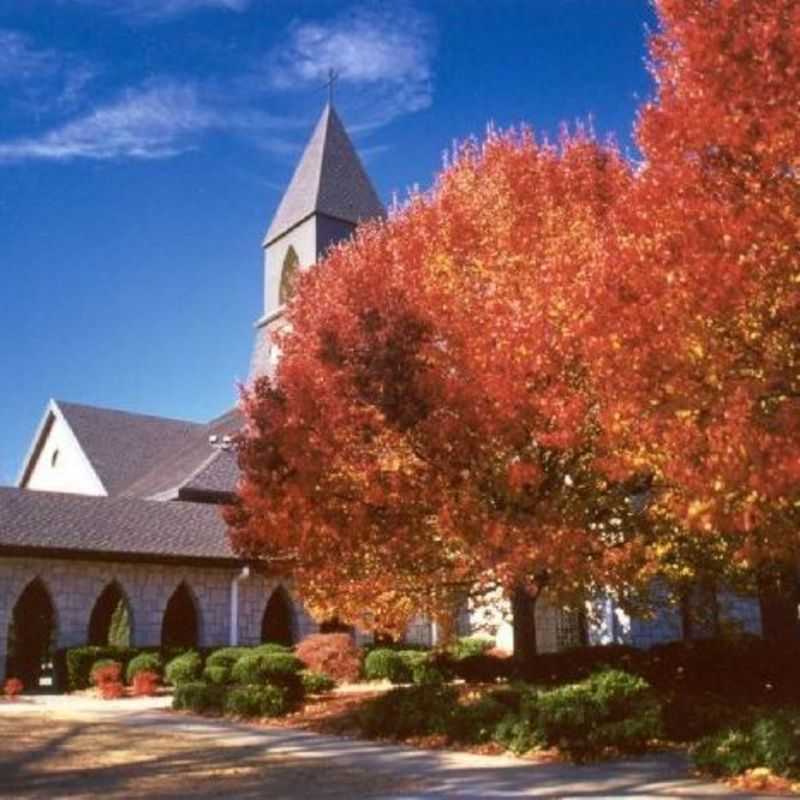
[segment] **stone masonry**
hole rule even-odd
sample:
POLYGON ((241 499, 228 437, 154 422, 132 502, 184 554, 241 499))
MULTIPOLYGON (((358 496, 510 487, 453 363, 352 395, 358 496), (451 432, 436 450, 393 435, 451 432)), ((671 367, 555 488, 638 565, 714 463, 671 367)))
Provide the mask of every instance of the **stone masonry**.
MULTIPOLYGON (((55 611, 56 643, 57 648, 80 646, 87 642, 89 621, 98 597, 111 582, 116 581, 127 601, 131 618, 131 638, 133 646, 156 646, 160 644, 162 623, 167 603, 177 587, 184 582, 192 595, 197 613, 200 647, 228 645, 231 641, 232 580, 239 574, 239 567, 193 566, 69 559, 33 558, 4 558, 0 559, 0 679, 4 678, 8 632, 15 604, 28 584, 39 577, 49 594, 55 611)), ((256 644, 260 642, 262 618, 271 593, 280 583, 256 575, 239 582, 239 621, 238 640, 240 644, 256 644)), ((298 641, 317 630, 317 626, 290 590, 286 587, 292 603, 294 640, 298 641)))

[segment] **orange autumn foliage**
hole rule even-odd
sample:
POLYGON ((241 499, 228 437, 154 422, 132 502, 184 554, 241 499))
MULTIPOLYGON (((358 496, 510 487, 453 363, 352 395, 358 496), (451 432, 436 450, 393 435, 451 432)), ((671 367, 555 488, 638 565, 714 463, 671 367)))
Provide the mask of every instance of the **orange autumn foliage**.
POLYGON ((272 379, 261 379, 242 395, 247 424, 238 445, 242 474, 238 502, 225 511, 235 549, 244 556, 264 559, 275 572, 290 572, 314 611, 365 626, 398 631, 417 613, 446 616, 468 590, 547 590, 576 601, 601 585, 632 596, 668 563, 691 573, 698 554, 714 553, 720 570, 797 556, 800 471, 800 5, 792 0, 657 0, 661 29, 650 41, 657 96, 642 109, 636 129, 644 163, 635 165, 582 131, 552 146, 537 141, 529 131, 490 132, 483 144, 463 144, 429 193, 415 196, 386 222, 367 225, 300 279, 281 341, 282 358, 272 379))

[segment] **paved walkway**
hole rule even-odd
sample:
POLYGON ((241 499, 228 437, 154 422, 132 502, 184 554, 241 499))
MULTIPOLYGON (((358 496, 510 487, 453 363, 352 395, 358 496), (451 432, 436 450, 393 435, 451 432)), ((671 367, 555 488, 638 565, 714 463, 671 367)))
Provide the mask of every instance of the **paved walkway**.
MULTIPOLYGON (((586 798, 743 797, 752 796, 728 790, 722 785, 689 779, 686 760, 681 754, 658 754, 624 761, 580 767, 562 764, 539 764, 504 756, 482 756, 384 745, 281 728, 256 727, 227 721, 175 714, 165 711, 169 698, 106 701, 85 697, 52 696, 33 698, 13 704, 0 704, 0 722, 26 717, 43 714, 53 718, 118 725, 130 731, 146 730, 149 737, 159 732, 192 741, 199 749, 242 748, 273 758, 280 755, 295 762, 300 759, 323 772, 327 769, 366 771, 370 774, 396 780, 398 789, 367 794, 371 797, 420 800, 448 798, 586 798), (408 791, 409 784, 420 788, 408 791)), ((310 796, 300 788, 285 787, 281 796, 288 798, 310 796)))

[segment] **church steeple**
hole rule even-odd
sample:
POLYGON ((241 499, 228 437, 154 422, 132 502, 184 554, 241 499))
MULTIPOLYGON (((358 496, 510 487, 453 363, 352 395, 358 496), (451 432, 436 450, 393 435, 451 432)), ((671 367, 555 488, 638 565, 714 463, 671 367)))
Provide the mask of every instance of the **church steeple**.
POLYGON ((290 293, 294 274, 313 265, 331 245, 351 236, 358 222, 385 215, 385 211, 331 101, 324 108, 264 238, 264 316, 257 322, 256 343, 251 366, 251 378, 270 371, 275 354, 270 352, 267 343, 267 333, 280 325, 283 307, 290 293))
POLYGON ((313 214, 323 214, 334 219, 354 224, 362 220, 384 215, 384 209, 333 106, 329 103, 325 106, 264 239, 264 247, 268 246, 313 214))

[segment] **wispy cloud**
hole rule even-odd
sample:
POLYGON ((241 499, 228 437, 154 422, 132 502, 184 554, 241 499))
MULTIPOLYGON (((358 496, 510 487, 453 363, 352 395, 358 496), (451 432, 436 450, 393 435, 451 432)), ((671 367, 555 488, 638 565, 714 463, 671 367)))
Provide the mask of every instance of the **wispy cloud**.
POLYGON ((80 158, 102 160, 125 158, 151 159, 169 157, 192 148, 199 133, 220 125, 218 113, 204 107, 198 99, 196 90, 191 86, 168 82, 126 91, 118 100, 37 136, 22 138, 0 144, 0 161, 10 162, 31 159, 65 161, 80 158))
POLYGON ((51 75, 58 71, 60 64, 60 59, 55 51, 37 48, 28 36, 16 30, 0 29, 0 83, 5 85, 12 82, 25 81, 51 75))
POLYGON ((86 86, 97 75, 97 70, 83 58, 53 49, 38 47, 30 36, 19 31, 0 28, 0 85, 4 90, 4 98, 6 102, 35 109, 39 114, 54 110, 62 112, 74 107, 82 97, 86 86))
POLYGON ((342 85, 350 84, 359 86, 372 110, 370 125, 382 124, 398 115, 427 108, 432 102, 433 90, 432 63, 435 41, 435 31, 431 18, 407 6, 399 5, 383 11, 376 7, 358 7, 327 21, 317 22, 311 21, 295 23, 291 28, 289 42, 275 49, 269 57, 270 78, 273 88, 285 90, 321 85, 331 68, 337 72, 342 85))
POLYGON ((106 160, 167 158, 197 148, 203 135, 216 130, 241 136, 274 155, 296 157, 301 149, 291 134, 296 130, 305 128, 305 120, 281 116, 242 106, 236 99, 222 97, 219 89, 162 78, 124 91, 113 100, 99 105, 89 112, 38 134, 0 143, 0 163, 34 160, 67 161, 78 159, 106 160))
POLYGON ((93 5, 133 20, 144 21, 157 21, 204 9, 219 9, 240 12, 245 10, 250 4, 250 0, 70 0, 87 5, 93 5))

